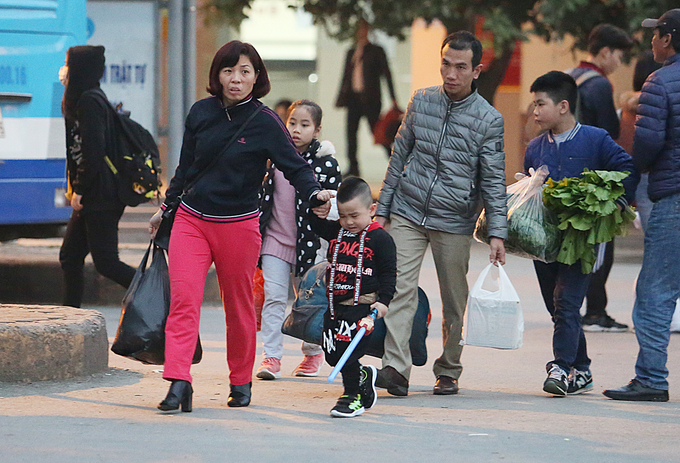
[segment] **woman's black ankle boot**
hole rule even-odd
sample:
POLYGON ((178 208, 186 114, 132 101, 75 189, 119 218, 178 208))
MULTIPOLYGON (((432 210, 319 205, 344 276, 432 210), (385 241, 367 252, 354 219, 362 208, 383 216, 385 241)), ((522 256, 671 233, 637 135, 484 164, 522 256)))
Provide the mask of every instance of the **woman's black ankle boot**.
POLYGON ((188 381, 182 380, 173 380, 166 398, 156 407, 162 411, 170 411, 177 410, 181 407, 182 412, 192 412, 192 396, 193 390, 191 385, 188 381))
POLYGON ((251 388, 252 382, 242 385, 230 385, 230 393, 227 405, 230 407, 244 407, 250 405, 251 393, 251 388))

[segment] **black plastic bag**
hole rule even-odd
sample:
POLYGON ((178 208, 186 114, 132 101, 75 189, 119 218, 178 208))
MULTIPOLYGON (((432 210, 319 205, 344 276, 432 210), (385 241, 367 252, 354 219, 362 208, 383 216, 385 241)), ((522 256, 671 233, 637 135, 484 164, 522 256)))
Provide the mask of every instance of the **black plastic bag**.
MULTIPOLYGON (((164 361, 165 335, 165 324, 170 310, 170 283, 165 252, 152 241, 147 250, 123 299, 121 317, 115 339, 111 349, 114 353, 140 361, 147 364, 155 364, 162 365, 164 361), (153 247, 153 254, 152 262, 147 269, 148 258, 153 247)), ((202 350, 199 337, 193 359, 193 363, 199 363, 202 357, 202 350)))

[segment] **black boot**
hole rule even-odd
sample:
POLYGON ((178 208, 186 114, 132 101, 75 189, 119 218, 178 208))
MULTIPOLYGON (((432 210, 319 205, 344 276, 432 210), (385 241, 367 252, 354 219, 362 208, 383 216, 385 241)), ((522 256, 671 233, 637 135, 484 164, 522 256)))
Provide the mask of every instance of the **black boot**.
POLYGON ((230 393, 227 405, 230 407, 244 407, 250 405, 251 393, 251 388, 252 382, 242 385, 230 385, 230 393))
POLYGON ((192 412, 192 396, 193 390, 191 385, 188 381, 182 380, 173 380, 166 398, 156 407, 162 411, 170 411, 177 410, 181 407, 182 412, 192 412))

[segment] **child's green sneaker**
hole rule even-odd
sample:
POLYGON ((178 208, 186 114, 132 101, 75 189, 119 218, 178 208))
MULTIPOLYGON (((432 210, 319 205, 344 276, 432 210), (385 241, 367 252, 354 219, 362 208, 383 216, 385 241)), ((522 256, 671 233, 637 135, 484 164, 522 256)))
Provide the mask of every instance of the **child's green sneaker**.
POLYGON ((330 412, 331 416, 336 417, 354 417, 360 415, 365 411, 360 394, 354 395, 342 395, 338 400, 336 405, 330 412))
POLYGON ((360 384, 361 396, 363 405, 366 410, 371 409, 375 404, 377 400, 377 393, 375 384, 377 375, 377 371, 376 366, 368 365, 366 366, 361 366, 360 373, 360 384))

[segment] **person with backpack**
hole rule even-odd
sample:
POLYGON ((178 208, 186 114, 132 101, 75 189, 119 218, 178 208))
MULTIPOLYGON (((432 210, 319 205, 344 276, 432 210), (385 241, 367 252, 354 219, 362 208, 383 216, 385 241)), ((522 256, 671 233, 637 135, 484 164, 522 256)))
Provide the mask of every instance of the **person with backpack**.
MULTIPOLYGON (((620 133, 620 121, 614 104, 612 83, 606 78, 620 66, 624 53, 631 49, 634 43, 631 37, 623 30, 610 24, 602 24, 595 27, 588 36, 588 50, 590 57, 588 61, 581 61, 577 67, 566 71, 576 82, 578 89, 578 101, 576 109, 576 118, 581 124, 594 126, 607 130, 612 138, 616 140, 620 133)), ((614 251, 614 240, 600 246, 598 252, 598 257, 586 297, 586 312, 582 319, 583 330, 594 332, 624 332, 628 330, 628 325, 616 322, 606 311, 607 297, 605 286, 613 263, 614 251)))
POLYGON ((126 288, 130 285, 136 270, 120 260, 118 250, 118 224, 126 206, 119 197, 116 176, 107 164, 106 158, 113 159, 116 151, 117 137, 113 112, 99 83, 105 69, 104 46, 73 46, 67 50, 66 64, 59 73, 65 88, 62 104, 62 112, 65 120, 66 134, 68 189, 67 196, 73 209, 60 251, 59 258, 64 277, 65 292, 62 305, 81 307, 84 289, 84 262, 87 255, 91 254, 96 269, 99 273, 126 288))

